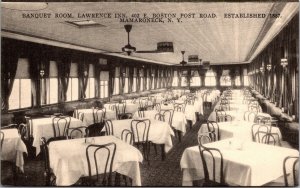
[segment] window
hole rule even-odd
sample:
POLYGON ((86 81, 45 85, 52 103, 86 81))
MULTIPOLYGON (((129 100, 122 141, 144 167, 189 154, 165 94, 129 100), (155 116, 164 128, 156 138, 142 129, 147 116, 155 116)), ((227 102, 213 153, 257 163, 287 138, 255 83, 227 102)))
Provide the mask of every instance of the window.
POLYGON ((48 79, 49 81, 49 86, 47 88, 47 100, 46 104, 53 104, 58 102, 58 78, 50 78, 48 79))
POLYGON ((78 100, 78 96, 79 92, 78 90, 79 86, 78 82, 78 78, 69 78, 69 82, 67 92, 67 101, 71 101, 78 100))
POLYGON ((190 85, 193 86, 201 86, 201 80, 199 76, 195 77, 192 77, 192 80, 190 85))
POLYGON ((124 93, 128 93, 129 91, 129 81, 128 77, 125 77, 124 89, 124 93))
POLYGON ((31 79, 15 79, 13 85, 12 91, 10 96, 9 99, 9 108, 10 110, 15 109, 30 107, 31 105, 31 79))
POLYGON ((237 86, 241 86, 240 77, 241 76, 236 76, 235 79, 235 85, 237 86))
POLYGON ((174 74, 172 82, 172 86, 174 87, 178 86, 178 76, 177 71, 174 71, 174 74))
POLYGON ((100 98, 107 98, 108 96, 108 81, 100 81, 100 98))
POLYGON ((114 84, 113 95, 117 95, 120 94, 120 67, 115 67, 115 76, 113 80, 114 80, 114 84))
POLYGON ((220 85, 223 86, 231 86, 231 80, 230 76, 221 76, 220 81, 220 85))
POLYGON ((49 78, 44 79, 44 77, 41 81, 41 105, 51 104, 58 103, 58 76, 57 63, 54 61, 50 61, 49 64, 49 78))
POLYGON ((142 77, 140 77, 140 91, 143 91, 144 89, 144 78, 142 77))
POLYGON ((152 84, 151 89, 152 89, 156 88, 154 87, 155 85, 155 81, 153 80, 155 80, 153 76, 152 79, 152 84))
POLYGON ((248 78, 249 80, 248 76, 244 76, 244 86, 249 86, 249 81, 248 78))
POLYGON ((137 87, 136 89, 137 83, 137 78, 135 77, 133 77, 133 81, 132 92, 136 92, 136 91, 137 87))
POLYGON ((86 92, 86 98, 94 98, 95 96, 95 78, 88 78, 88 80, 86 92))
POLYGON ((67 100, 65 101, 71 101, 78 100, 79 98, 79 87, 78 70, 78 64, 76 63, 71 63, 70 71, 70 75, 69 80, 67 91, 67 100))
POLYGON ((107 98, 108 96, 108 92, 109 92, 108 88, 109 78, 109 72, 107 71, 100 71, 100 98, 107 98))
POLYGON ((146 85, 146 89, 149 90, 150 90, 150 86, 151 88, 150 83, 150 79, 151 78, 147 77, 147 79, 146 83, 147 81, 146 85))
POLYGON ((214 72, 212 70, 208 70, 205 75, 205 86, 216 86, 216 78, 214 72))
POLYGON ((181 86, 184 86, 182 87, 187 86, 187 78, 184 76, 182 76, 181 79, 181 86))
POLYGON ((29 63, 28 59, 20 58, 18 62, 16 73, 11 93, 9 97, 9 110, 31 107, 32 103, 31 86, 31 81, 29 73, 29 63))

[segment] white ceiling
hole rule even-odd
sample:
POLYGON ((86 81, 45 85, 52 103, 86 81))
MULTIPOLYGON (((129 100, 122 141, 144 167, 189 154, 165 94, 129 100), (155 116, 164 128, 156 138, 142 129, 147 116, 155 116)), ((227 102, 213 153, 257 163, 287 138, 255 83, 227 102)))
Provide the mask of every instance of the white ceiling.
MULTIPOLYGON (((191 3, 169 3, 115 2, 66 2, 62 3, 54 2, 50 2, 46 9, 38 11, 20 11, 2 8, 1 13, 2 30, 6 31, 10 31, 57 41, 108 51, 120 51, 123 46, 127 43, 127 35, 123 26, 126 23, 120 23, 119 19, 113 18, 108 19, 102 18, 91 19, 107 27, 77 28, 64 23, 64 21, 80 20, 77 16, 78 13, 126 13, 128 16, 134 13, 146 14, 159 13, 196 13, 215 13, 218 18, 210 19, 203 19, 199 18, 191 19, 185 19, 180 22, 166 23, 132 23, 133 27, 130 35, 131 45, 136 47, 139 50, 155 50, 157 42, 170 41, 174 44, 174 53, 164 54, 139 54, 135 53, 130 56, 133 56, 171 64, 178 64, 182 59, 180 51, 185 50, 185 58, 187 61, 187 55, 197 55, 205 61, 210 61, 211 64, 246 63, 253 58, 252 54, 249 54, 251 50, 257 54, 256 49, 257 45, 262 49, 266 44, 262 45, 255 44, 255 42, 262 31, 271 40, 282 27, 291 18, 283 17, 271 20, 272 22, 279 20, 281 24, 272 30, 272 35, 267 33, 270 28, 265 26, 270 20, 266 18, 254 19, 228 19, 224 18, 224 13, 263 13, 267 14, 274 11, 280 13, 287 7, 298 7, 298 2, 291 3, 277 3, 271 2, 257 3, 234 3, 222 2, 218 3, 214 2, 207 3, 203 2, 191 3), (52 18, 22 18, 22 13, 52 13, 52 18), (54 18, 54 13, 73 13, 74 19, 54 18)), ((294 12, 299 10, 294 8, 294 12)))

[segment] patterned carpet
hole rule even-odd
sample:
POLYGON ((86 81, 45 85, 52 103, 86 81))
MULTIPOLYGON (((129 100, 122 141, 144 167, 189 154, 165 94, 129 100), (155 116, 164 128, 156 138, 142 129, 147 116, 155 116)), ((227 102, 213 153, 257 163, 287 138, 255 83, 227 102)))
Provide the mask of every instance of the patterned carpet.
MULTIPOLYGON (((182 138, 180 143, 177 137, 173 139, 173 148, 166 154, 166 158, 163 162, 161 159, 161 150, 159 146, 157 149, 157 156, 153 147, 151 147, 150 158, 150 165, 145 162, 140 165, 141 169, 141 177, 143 186, 181 186, 182 182, 182 172, 180 168, 180 161, 183 151, 188 147, 193 146, 197 144, 197 133, 201 124, 204 120, 207 116, 200 118, 200 122, 198 120, 191 130, 187 125, 187 132, 182 138)), ((25 164, 24 168, 25 174, 20 174, 16 186, 45 186, 44 175, 44 165, 43 160, 39 158, 31 159, 25 158, 25 164)), ((2 161, 1 166, 1 179, 2 185, 13 185, 12 173, 12 169, 10 164, 4 164, 2 161)), ((211 111, 206 111, 208 115, 211 111)), ((124 185, 122 181, 120 185, 124 185)))

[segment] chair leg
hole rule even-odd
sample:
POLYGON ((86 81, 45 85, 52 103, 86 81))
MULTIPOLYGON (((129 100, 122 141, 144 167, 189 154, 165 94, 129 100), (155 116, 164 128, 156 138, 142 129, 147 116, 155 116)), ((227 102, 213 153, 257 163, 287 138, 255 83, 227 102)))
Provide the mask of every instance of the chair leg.
POLYGON ((165 145, 163 143, 161 146, 162 160, 164 161, 166 157, 165 154, 165 145))
POLYGON ((153 144, 156 155, 157 155, 157 149, 156 144, 153 144))

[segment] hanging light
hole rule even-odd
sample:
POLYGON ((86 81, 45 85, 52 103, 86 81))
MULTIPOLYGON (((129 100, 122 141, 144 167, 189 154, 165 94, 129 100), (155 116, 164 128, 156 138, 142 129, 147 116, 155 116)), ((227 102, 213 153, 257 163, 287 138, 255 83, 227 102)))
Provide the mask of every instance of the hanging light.
POLYGON ((182 61, 179 63, 183 66, 187 64, 187 63, 188 62, 184 61, 184 55, 185 51, 181 51, 182 55, 182 61))

